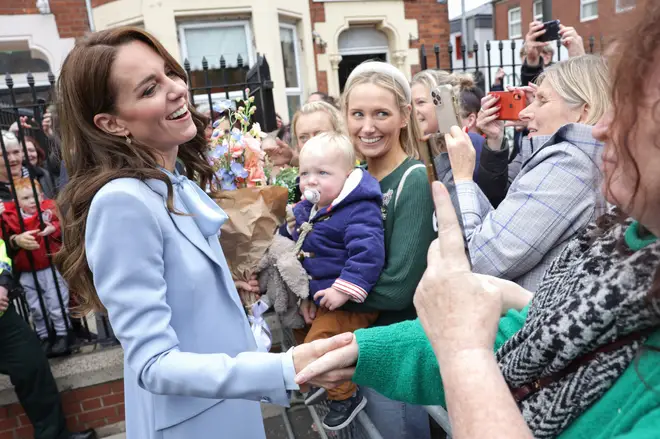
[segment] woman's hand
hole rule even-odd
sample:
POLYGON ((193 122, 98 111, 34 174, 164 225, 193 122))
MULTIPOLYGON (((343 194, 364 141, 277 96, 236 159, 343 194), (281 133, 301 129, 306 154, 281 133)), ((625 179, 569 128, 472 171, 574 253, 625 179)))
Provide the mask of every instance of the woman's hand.
POLYGON ((262 141, 262 149, 267 154, 274 166, 286 166, 290 164, 294 155, 294 152, 292 148, 279 138, 267 137, 262 141))
MULTIPOLYGON (((18 119, 20 120, 20 124, 23 129, 34 129, 34 127, 33 126, 29 124, 27 116, 22 116, 18 119)), ((13 134, 18 135, 19 131, 18 123, 16 122, 15 122, 10 126, 9 131, 15 133, 13 134)), ((31 121, 36 123, 33 117, 31 121)))
POLYGON ((414 304, 425 332, 430 341, 439 360, 444 356, 449 356, 469 351, 486 350, 492 354, 495 337, 502 308, 502 292, 493 282, 473 274, 465 254, 463 236, 446 188, 440 182, 433 182, 433 194, 438 222, 438 239, 434 241, 429 249, 427 268, 414 296, 414 304))
POLYGON ((13 240, 15 245, 25 250, 31 251, 36 250, 40 247, 34 236, 36 234, 40 232, 39 230, 31 230, 14 236, 13 240))
MULTIPOLYGON (((539 87, 535 84, 530 82, 527 86, 519 87, 507 87, 507 91, 512 92, 516 91, 520 91, 524 93, 525 97, 525 106, 529 106, 534 102, 536 93, 539 87)), ((527 121, 518 120, 516 121, 506 121, 503 127, 514 127, 519 131, 527 128, 527 121)))
POLYGON ((258 279, 257 281, 257 275, 253 274, 247 282, 243 281, 234 281, 236 286, 237 290, 256 294, 261 295, 258 279))
POLYGON ((547 46, 550 42, 538 42, 537 38, 546 33, 542 22, 534 21, 530 23, 528 32, 525 37, 525 41, 524 45, 527 51, 526 59, 529 66, 536 66, 541 62, 540 57, 542 48, 547 46))
POLYGON ((477 127, 486 137, 487 143, 489 148, 494 151, 497 151, 501 149, 504 136, 504 122, 498 119, 501 107, 499 106, 500 96, 488 95, 481 99, 481 108, 477 116, 477 127))
MULTIPOLYGON (((315 341, 309 344, 316 352, 321 352, 325 350, 322 356, 313 359, 313 362, 309 363, 301 370, 296 367, 297 374, 296 381, 299 385, 310 384, 328 389, 332 389, 345 382, 351 380, 354 374, 358 356, 358 346, 353 333, 344 333, 328 339, 315 341), (320 346, 314 347, 315 344, 323 341, 328 342, 334 349, 330 350, 325 346, 320 346)), ((306 346, 305 344, 298 347, 306 346)))
POLYGON ((503 83, 504 77, 507 75, 502 67, 499 67, 495 75, 494 84, 497 85, 502 85, 503 83))
POLYGON ((573 27, 567 27, 560 24, 560 29, 559 33, 561 37, 561 43, 567 48, 568 52, 570 58, 583 55, 586 53, 584 47, 583 39, 582 38, 573 27))
POLYGON ((306 299, 301 302, 299 309, 299 312, 303 317, 304 320, 307 325, 311 325, 316 316, 316 310, 317 308, 314 302, 306 299))
POLYGON ((53 135, 52 116, 50 112, 45 112, 42 121, 42 128, 45 134, 50 137, 53 137, 53 135))
POLYGON ((474 171, 476 164, 476 152, 470 138, 466 132, 457 126, 453 126, 450 130, 450 133, 445 134, 445 142, 450 161, 454 179, 455 182, 464 181, 472 181, 474 171))

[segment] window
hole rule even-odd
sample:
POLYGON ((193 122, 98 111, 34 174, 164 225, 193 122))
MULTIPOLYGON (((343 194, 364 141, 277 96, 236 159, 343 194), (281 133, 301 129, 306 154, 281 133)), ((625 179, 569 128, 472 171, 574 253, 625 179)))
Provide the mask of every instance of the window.
POLYGON ((636 4, 636 0, 615 0, 616 4, 616 12, 619 13, 628 11, 634 8, 636 4))
POLYGON ((581 21, 586 21, 596 19, 598 18, 598 0, 580 0, 580 5, 581 21))
POLYGON ((508 13, 509 38, 510 39, 520 38, 522 36, 521 17, 521 8, 517 7, 509 10, 508 13))
POLYGON ((0 71, 12 74, 26 74, 30 72, 34 73, 39 72, 50 72, 50 67, 48 62, 40 58, 34 57, 32 52, 29 50, 20 50, 18 51, 0 51, 0 71))
POLYGON ((533 4, 533 16, 534 20, 543 22, 543 1, 541 0, 535 0, 533 4))
POLYGON ((295 25, 285 24, 280 24, 280 39, 282 52, 285 81, 285 89, 289 114, 289 120, 292 120, 293 116, 302 103, 302 92, 303 90, 301 81, 299 51, 297 33, 295 25))
MULTIPOLYGON (((181 24, 179 28, 179 34, 182 57, 190 62, 190 80, 193 88, 211 86, 211 93, 214 98, 225 98, 225 91, 233 91, 229 97, 242 96, 242 86, 232 86, 231 84, 244 83, 246 74, 250 66, 255 62, 251 43, 252 39, 248 21, 232 21, 227 22, 181 24), (208 61, 208 85, 202 66, 203 57, 208 61), (225 69, 221 69, 221 57, 225 62, 225 69), (239 57, 242 63, 239 67, 239 57), (213 96, 222 93, 222 95, 213 96)), ((202 96, 206 97, 206 91, 201 91, 196 94, 195 103, 203 101, 202 96)))

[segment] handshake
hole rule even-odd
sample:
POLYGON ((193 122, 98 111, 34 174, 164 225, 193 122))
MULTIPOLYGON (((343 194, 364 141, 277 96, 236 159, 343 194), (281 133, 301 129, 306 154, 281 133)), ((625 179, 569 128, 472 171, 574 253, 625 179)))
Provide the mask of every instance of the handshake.
POLYGON ((358 357, 358 346, 353 333, 345 333, 326 339, 318 340, 297 346, 293 349, 293 361, 296 374, 295 381, 304 392, 309 385, 331 389, 345 382, 350 381, 353 376, 358 357))

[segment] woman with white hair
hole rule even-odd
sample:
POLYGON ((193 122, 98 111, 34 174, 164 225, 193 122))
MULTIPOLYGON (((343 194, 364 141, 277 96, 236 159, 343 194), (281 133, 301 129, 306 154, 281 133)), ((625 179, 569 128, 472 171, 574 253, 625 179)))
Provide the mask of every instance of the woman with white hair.
MULTIPOLYGON (((503 201, 495 210, 473 179, 474 151, 468 142, 461 142, 462 147, 448 147, 464 228, 474 272, 511 280, 530 291, 535 291, 551 262, 577 233, 605 211, 606 204, 599 190, 601 175, 599 168, 602 144, 593 138, 590 127, 607 111, 609 82, 605 63, 600 57, 585 55, 552 65, 539 79, 539 85, 529 106, 520 113, 521 122, 525 124, 531 134, 523 142, 518 171, 508 170, 515 176, 503 201)), ((482 102, 478 125, 487 137, 487 145, 492 150, 499 150, 504 143, 503 122, 498 120, 499 98, 489 95, 482 102)))

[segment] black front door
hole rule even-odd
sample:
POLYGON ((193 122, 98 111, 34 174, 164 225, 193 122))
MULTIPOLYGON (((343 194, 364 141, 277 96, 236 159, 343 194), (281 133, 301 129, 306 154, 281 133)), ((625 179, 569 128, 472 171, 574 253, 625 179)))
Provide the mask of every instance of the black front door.
POLYGON ((340 90, 342 93, 348 77, 355 67, 366 61, 386 61, 386 53, 382 53, 378 54, 352 55, 346 55, 342 56, 342 60, 339 65, 339 80, 340 90))

